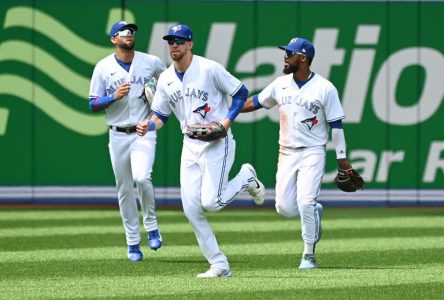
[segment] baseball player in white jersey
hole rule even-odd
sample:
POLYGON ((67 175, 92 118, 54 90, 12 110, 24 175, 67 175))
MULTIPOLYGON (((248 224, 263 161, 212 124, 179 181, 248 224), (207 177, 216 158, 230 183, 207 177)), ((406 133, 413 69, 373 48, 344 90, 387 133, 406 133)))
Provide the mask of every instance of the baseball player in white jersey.
POLYGON ((143 217, 143 224, 148 234, 148 244, 151 249, 156 250, 162 246, 162 239, 159 232, 155 210, 155 201, 151 175, 155 158, 156 132, 151 132, 143 137, 136 134, 136 125, 147 118, 151 112, 149 106, 143 98, 144 84, 153 77, 157 78, 166 68, 158 57, 140 52, 134 50, 137 25, 121 21, 114 24, 110 32, 111 41, 115 47, 115 53, 109 55, 96 64, 92 77, 89 95, 89 104, 92 111, 106 111, 106 121, 109 127, 109 150, 117 188, 119 206, 128 246, 128 258, 132 261, 142 261, 143 255, 140 246, 139 221, 137 204, 134 194, 134 183, 136 183, 138 195, 143 217))
POLYGON ((184 211, 193 229, 199 245, 204 256, 210 264, 210 269, 204 273, 198 274, 199 278, 212 277, 230 277, 231 273, 227 258, 219 248, 216 238, 205 216, 205 211, 214 212, 222 209, 232 202, 240 192, 247 190, 258 205, 263 204, 265 192, 264 186, 259 180, 253 167, 249 164, 244 164, 238 174, 232 179, 228 181, 228 176, 234 160, 235 148, 235 142, 230 128, 231 124, 241 110, 248 95, 248 91, 242 83, 216 62, 193 54, 193 38, 191 29, 187 25, 179 24, 171 27, 163 39, 168 41, 170 55, 174 62, 159 78, 156 94, 152 105, 153 115, 150 120, 141 123, 137 126, 138 134, 142 135, 149 131, 161 128, 173 112, 179 121, 182 132, 185 133, 187 125, 198 123, 209 123, 213 121, 219 121, 228 131, 228 135, 219 140, 208 142, 192 139, 184 134, 181 162, 180 180, 181 184, 181 195, 184 211), (227 95, 233 96, 232 104, 229 108, 227 95))
POLYGON ((315 49, 311 42, 302 38, 292 38, 288 44, 278 48, 285 50, 284 68, 283 72, 287 74, 276 79, 257 95, 252 96, 246 101, 242 112, 247 112, 262 108, 269 109, 277 105, 279 110, 280 121, 278 170, 276 176, 276 209, 278 213, 286 217, 291 218, 300 215, 304 245, 304 250, 299 268, 304 269, 318 268, 314 253, 316 244, 321 238, 322 231, 321 222, 323 207, 317 201, 320 191, 321 183, 325 170, 326 150, 329 134, 329 127, 332 127, 332 139, 336 149, 336 154, 340 168, 350 169, 351 165, 346 158, 346 149, 344 133, 342 127, 342 121, 344 114, 337 91, 331 82, 321 76, 310 71, 310 66, 315 54, 315 49))

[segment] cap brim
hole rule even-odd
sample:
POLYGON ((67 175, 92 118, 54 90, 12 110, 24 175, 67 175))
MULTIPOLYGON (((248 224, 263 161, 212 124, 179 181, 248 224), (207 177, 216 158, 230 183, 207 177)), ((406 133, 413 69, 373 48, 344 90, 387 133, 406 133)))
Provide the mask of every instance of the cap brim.
POLYGON ((136 31, 138 30, 138 26, 135 24, 127 24, 125 25, 118 30, 120 31, 124 29, 134 29, 132 30, 136 31))
POLYGON ((177 35, 167 35, 163 36, 163 39, 166 40, 170 40, 175 38, 179 38, 184 39, 188 41, 189 41, 193 40, 191 39, 187 36, 177 35))
POLYGON ((284 50, 288 50, 288 46, 286 45, 282 46, 278 46, 278 48, 284 50))

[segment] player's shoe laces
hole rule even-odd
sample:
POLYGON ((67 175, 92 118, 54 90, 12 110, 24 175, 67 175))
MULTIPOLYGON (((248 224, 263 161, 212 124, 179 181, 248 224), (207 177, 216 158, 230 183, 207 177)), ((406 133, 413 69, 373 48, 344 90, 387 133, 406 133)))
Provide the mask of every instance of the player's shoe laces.
POLYGON ((143 259, 143 255, 140 249, 139 244, 135 245, 129 245, 128 248, 128 257, 130 261, 137 262, 135 261, 140 261, 143 259))
POLYGON ((230 269, 224 269, 210 268, 209 270, 204 273, 201 273, 197 275, 197 278, 209 278, 226 277, 231 277, 231 273, 230 269))
POLYGON ((315 242, 315 243, 319 242, 322 236, 322 224, 323 206, 319 203, 317 203, 315 207, 315 209, 318 213, 319 217, 318 236, 315 242))
POLYGON ((148 234, 148 244, 151 249, 155 251, 161 247, 162 245, 162 238, 160 234, 159 230, 155 229, 157 230, 149 231, 148 234))
POLYGON ((242 169, 246 169, 254 176, 248 179, 248 181, 250 186, 247 188, 247 192, 253 197, 255 202, 257 205, 261 205, 264 203, 265 197, 265 188, 264 186, 258 178, 254 167, 250 164, 247 163, 242 165, 242 169))
POLYGON ((314 269, 318 267, 317 264, 315 257, 313 254, 304 254, 302 258, 299 267, 299 269, 314 269))

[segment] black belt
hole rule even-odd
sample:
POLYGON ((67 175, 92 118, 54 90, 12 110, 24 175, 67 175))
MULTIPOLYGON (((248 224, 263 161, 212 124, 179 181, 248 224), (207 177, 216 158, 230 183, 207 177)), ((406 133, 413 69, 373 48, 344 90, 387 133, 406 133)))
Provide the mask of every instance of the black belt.
POLYGON ((118 132, 124 132, 128 134, 135 133, 136 131, 136 126, 125 127, 109 126, 109 128, 118 132))

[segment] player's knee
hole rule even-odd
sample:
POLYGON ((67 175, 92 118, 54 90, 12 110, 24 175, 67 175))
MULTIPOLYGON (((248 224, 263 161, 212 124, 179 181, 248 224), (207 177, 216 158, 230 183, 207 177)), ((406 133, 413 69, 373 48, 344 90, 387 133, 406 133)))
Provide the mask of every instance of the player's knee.
POLYGON ((297 207, 290 207, 286 205, 278 204, 275 205, 275 206, 277 213, 287 218, 293 218, 298 216, 299 214, 297 207))
POLYGON ((208 202, 209 203, 203 203, 202 206, 203 207, 205 211, 212 212, 216 212, 222 209, 224 207, 222 206, 221 206, 216 203, 212 203, 208 202))
POLYGON ((306 198, 302 199, 298 199, 299 207, 300 210, 308 209, 312 209, 315 205, 316 203, 316 199, 314 198, 306 198))
POLYGON ((151 177, 135 176, 133 179, 134 182, 137 186, 152 185, 151 177))
POLYGON ((224 206, 220 199, 214 195, 205 195, 207 196, 202 196, 201 200, 201 204, 204 210, 210 212, 216 212, 224 208, 224 206))
POLYGON ((203 219, 205 218, 205 216, 202 207, 194 206, 195 205, 191 206, 183 207, 186 218, 188 219, 191 224, 198 223, 203 219))

